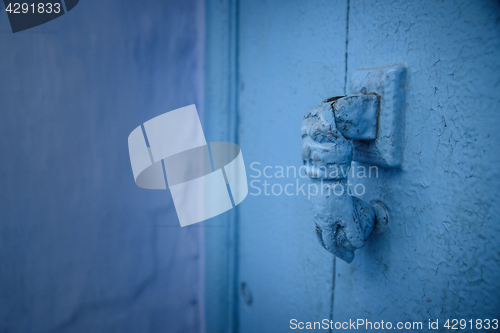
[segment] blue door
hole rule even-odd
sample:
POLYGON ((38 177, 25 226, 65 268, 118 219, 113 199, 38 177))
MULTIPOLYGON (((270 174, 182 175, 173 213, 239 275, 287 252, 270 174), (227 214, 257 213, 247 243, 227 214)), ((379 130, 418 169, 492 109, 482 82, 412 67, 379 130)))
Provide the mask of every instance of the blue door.
MULTIPOLYGON (((374 323, 389 322, 396 332, 410 326, 413 331, 426 331, 430 327, 445 331, 457 321, 458 329, 465 319, 468 326, 460 328, 471 331, 488 321, 481 329, 494 331, 493 320, 499 318, 500 236, 498 189, 500 185, 497 168, 500 133, 497 129, 500 118, 499 80, 500 64, 500 8, 497 2, 436 1, 410 2, 400 0, 391 2, 354 0, 301 2, 241 0, 227 3, 207 1, 206 85, 205 108, 209 128, 215 140, 239 142, 244 157, 249 183, 249 196, 235 211, 208 223, 219 228, 206 228, 207 255, 206 310, 208 331, 283 332, 311 325, 319 331, 334 331, 336 323, 364 320, 357 330, 372 331, 374 323), (325 250, 317 240, 309 179, 303 177, 300 126, 307 111, 327 98, 349 94, 356 70, 396 65, 406 68, 405 95, 401 126, 403 154, 401 168, 378 167, 375 175, 348 174, 351 190, 360 183, 365 190, 357 195, 367 203, 380 202, 386 207, 389 221, 385 229, 371 235, 349 264, 325 250)), ((352 168, 369 167, 369 163, 353 162, 352 168)))

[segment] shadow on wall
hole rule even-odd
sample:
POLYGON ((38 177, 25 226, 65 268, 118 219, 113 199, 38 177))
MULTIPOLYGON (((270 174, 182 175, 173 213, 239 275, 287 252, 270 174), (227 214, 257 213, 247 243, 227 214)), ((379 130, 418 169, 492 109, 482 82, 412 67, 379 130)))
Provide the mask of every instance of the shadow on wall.
POLYGON ((200 330, 201 228, 180 228, 169 192, 142 190, 134 184, 127 146, 127 138, 131 130, 145 121, 165 112, 190 104, 202 105, 203 2, 198 0, 181 1, 109 1, 85 0, 61 18, 13 35, 5 12, 0 13, 1 63, 0 99, 1 119, 0 123, 2 164, 0 170, 0 332, 195 332, 200 330))

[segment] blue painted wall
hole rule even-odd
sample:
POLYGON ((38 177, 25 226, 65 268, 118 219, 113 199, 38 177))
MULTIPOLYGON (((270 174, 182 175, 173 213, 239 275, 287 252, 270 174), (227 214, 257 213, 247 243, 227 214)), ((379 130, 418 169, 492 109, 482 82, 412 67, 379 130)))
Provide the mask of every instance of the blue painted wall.
POLYGON ((0 13, 0 157, 0 332, 196 332, 202 327, 202 280, 200 276, 202 245, 200 228, 179 228, 176 214, 168 191, 150 191, 141 189, 134 184, 128 153, 127 136, 136 126, 157 115, 193 103, 203 106, 202 74, 204 17, 202 1, 114 1, 82 0, 72 11, 56 20, 24 32, 12 34, 5 12, 0 13))
POLYGON ((365 201, 380 200, 388 207, 390 216, 389 232, 372 238, 350 266, 337 259, 335 310, 334 316, 339 320, 357 317, 379 320, 417 320, 459 318, 470 319, 498 318, 500 314, 500 251, 499 196, 500 126, 500 4, 496 1, 426 1, 421 3, 398 1, 392 3, 350 0, 348 70, 402 63, 408 67, 404 163, 402 171, 381 170, 379 178, 361 179, 367 189, 365 201))
MULTIPOLYGON (((237 230, 227 230, 219 247, 207 248, 210 257, 219 259, 220 284, 224 284, 237 299, 230 312, 223 306, 233 299, 229 294, 226 303, 220 300, 209 310, 223 318, 230 314, 235 326, 241 332, 287 332, 291 318, 303 321, 365 319, 376 321, 423 321, 439 319, 442 326, 448 318, 499 318, 500 272, 499 175, 498 171, 500 135, 498 129, 500 122, 500 4, 496 1, 426 1, 422 2, 349 0, 326 2, 240 0, 224 2, 227 6, 221 9, 217 1, 208 1, 209 6, 220 9, 206 13, 209 21, 225 23, 224 27, 208 25, 207 62, 207 106, 222 106, 209 111, 214 132, 225 138, 222 130, 235 126, 249 176, 257 173, 250 168, 252 162, 260 162, 260 171, 266 166, 301 166, 300 122, 304 114, 323 99, 344 94, 351 73, 355 70, 404 63, 408 69, 404 164, 401 171, 379 169, 379 178, 351 180, 366 185, 365 201, 381 201, 388 209, 390 219, 388 229, 384 234, 372 236, 364 248, 357 251, 355 261, 350 266, 327 253, 316 240, 311 203, 303 196, 250 196, 238 207, 236 216, 227 219, 237 230), (234 38, 216 39, 221 30, 234 38), (235 254, 234 262, 227 258, 227 251, 235 254), (243 282, 246 287, 244 294, 239 290, 243 282), (234 120, 226 123, 224 116, 234 120)), ((268 183, 286 185, 291 180, 273 177, 268 183)))

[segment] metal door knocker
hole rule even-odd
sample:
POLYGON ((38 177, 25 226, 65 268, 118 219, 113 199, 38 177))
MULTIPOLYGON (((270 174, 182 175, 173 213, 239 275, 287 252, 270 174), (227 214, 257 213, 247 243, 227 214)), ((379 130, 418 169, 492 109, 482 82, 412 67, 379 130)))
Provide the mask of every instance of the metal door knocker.
POLYGON ((335 191, 337 187, 348 188, 347 173, 337 170, 348 170, 353 159, 363 162, 368 162, 385 167, 400 168, 402 161, 402 113, 405 103, 404 98, 405 68, 400 66, 355 72, 352 80, 351 95, 331 98, 312 108, 305 116, 302 122, 301 133, 303 141, 302 148, 302 156, 307 175, 318 188, 320 193, 312 198, 316 231, 320 244, 327 250, 348 263, 354 259, 354 251, 362 247, 374 229, 374 224, 386 225, 388 221, 387 209, 378 201, 372 205, 354 196, 348 191, 335 191))

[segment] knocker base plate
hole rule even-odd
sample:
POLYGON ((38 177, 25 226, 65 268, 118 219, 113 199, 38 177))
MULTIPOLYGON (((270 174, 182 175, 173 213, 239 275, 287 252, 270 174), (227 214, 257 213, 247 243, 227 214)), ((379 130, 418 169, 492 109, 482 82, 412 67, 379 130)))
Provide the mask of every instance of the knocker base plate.
POLYGON ((405 91, 406 79, 406 69, 402 64, 393 66, 359 70, 353 73, 351 77, 349 94, 377 94, 380 98, 380 104, 378 112, 377 133, 376 139, 368 141, 354 140, 353 143, 354 150, 353 155, 353 160, 389 168, 401 168, 403 164, 404 118, 404 113, 406 105, 405 91))

